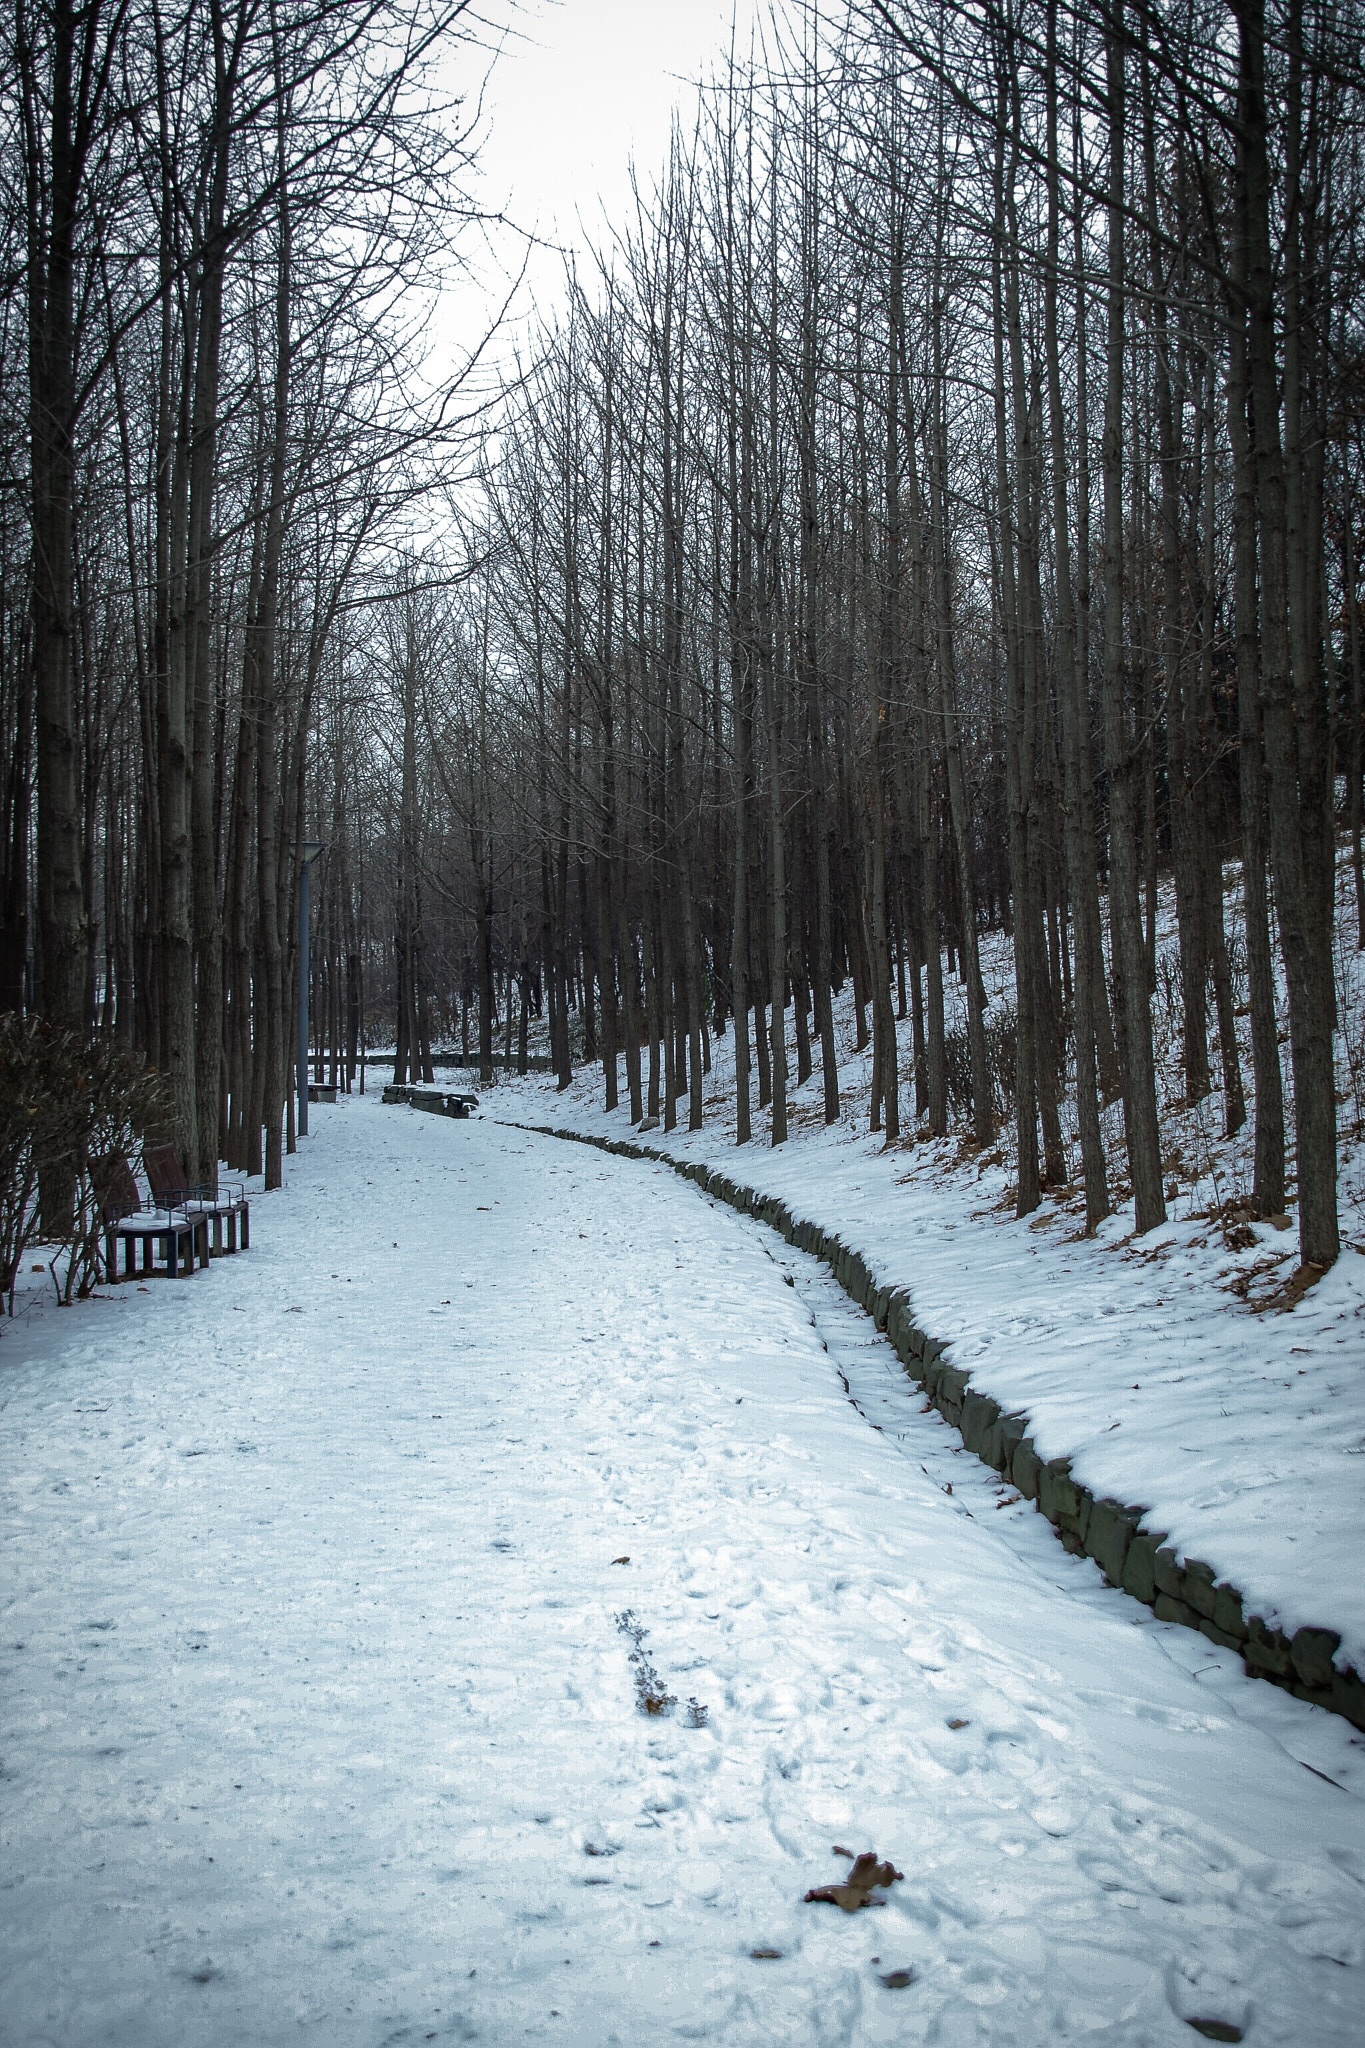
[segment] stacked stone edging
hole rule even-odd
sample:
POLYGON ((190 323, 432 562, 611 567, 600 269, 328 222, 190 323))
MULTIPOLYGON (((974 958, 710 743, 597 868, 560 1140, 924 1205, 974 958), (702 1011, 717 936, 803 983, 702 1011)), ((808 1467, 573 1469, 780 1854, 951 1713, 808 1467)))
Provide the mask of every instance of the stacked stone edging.
POLYGON ((1011 1483, 1046 1517, 1069 1552, 1091 1556, 1111 1584, 1152 1608, 1158 1619, 1181 1624, 1242 1655, 1247 1675, 1267 1679, 1365 1729, 1365 1683, 1353 1668, 1335 1664, 1341 1634, 1323 1627, 1303 1626, 1291 1638, 1246 1609, 1245 1597, 1198 1558, 1179 1559, 1162 1532, 1144 1526, 1148 1509, 1093 1495, 1073 1474, 1069 1457, 1042 1458, 1033 1442, 1026 1413, 1006 1409, 971 1383, 968 1372, 950 1363, 941 1344, 914 1324, 908 1289, 877 1285, 863 1255, 814 1222, 796 1219, 780 1197, 764 1196, 717 1169, 677 1159, 657 1148, 552 1126, 515 1124, 515 1128, 586 1145, 619 1156, 663 1163, 736 1209, 770 1225, 789 1243, 826 1263, 849 1295, 888 1337, 904 1367, 944 1418, 960 1431, 965 1447, 1011 1483))

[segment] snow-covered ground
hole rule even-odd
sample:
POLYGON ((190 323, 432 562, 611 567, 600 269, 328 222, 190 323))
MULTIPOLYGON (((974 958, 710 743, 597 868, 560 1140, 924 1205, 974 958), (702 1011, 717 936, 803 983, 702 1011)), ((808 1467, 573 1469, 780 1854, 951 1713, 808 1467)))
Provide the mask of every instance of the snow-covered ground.
MULTIPOLYGON (((1236 1660, 1111 1591, 964 1452, 823 1269, 669 1172, 500 1128, 510 1087, 464 1124, 354 1099, 323 1109, 282 1193, 255 1202, 252 1251, 184 1282, 121 1290, 61 1312, 37 1294, 0 1339, 6 1475, 0 2033, 7 2048, 218 2048, 435 2042, 713 2043, 1181 2044, 1212 2019, 1260 2044, 1359 2044, 1365 2000, 1365 1770, 1348 1726, 1241 1676, 1236 1660), (877 1907, 850 1916, 801 1896, 847 1867, 833 1845, 889 1856, 904 1875, 877 1907)), ((954 1301, 945 1250, 925 1320, 954 1301)))
MULTIPOLYGON (((1044 1456, 1072 1455, 1074 1472, 1094 1493, 1148 1509, 1147 1523, 1245 1593, 1249 1610, 1287 1631, 1318 1624, 1343 1635, 1337 1661, 1365 1669, 1365 955, 1354 947, 1354 898, 1343 866, 1337 942, 1343 1252, 1336 1266, 1287 1313, 1278 1306, 1297 1261, 1296 1229, 1246 1221, 1235 1205, 1251 1186, 1252 1121, 1230 1142, 1221 1137, 1221 1095, 1184 1107, 1176 1020, 1164 996, 1155 1003, 1169 1223, 1138 1239, 1123 1169, 1121 1109, 1105 1112, 1114 1213, 1092 1241, 1083 1237, 1084 1202, 1076 1186, 1050 1192, 1032 1218, 1014 1218, 1013 1128, 1005 1124, 995 1150, 981 1157, 955 1133, 941 1142, 915 1135, 909 1022, 899 1024, 904 1137, 892 1148, 869 1131, 870 1053, 856 1051, 850 990, 835 1007, 842 1107, 838 1124, 824 1127, 818 1041, 812 1078, 789 1091, 790 1139, 772 1150, 767 1112, 754 1117, 754 1141, 735 1149, 733 1029, 713 1042, 702 1132, 687 1133, 688 1100, 678 1101, 679 1129, 649 1134, 649 1145, 720 1168, 859 1248, 880 1281, 909 1288, 916 1320, 1004 1407, 1026 1410, 1044 1456)), ((623 1059, 621 1109, 605 1114, 601 1068, 583 1068, 562 1097, 549 1076, 502 1077, 484 1105, 500 1118, 629 1138, 623 1059)), ((996 932, 984 940, 983 970, 993 1009, 1012 997, 1010 945, 996 932)), ((1163 897, 1159 984, 1171 985, 1175 942, 1173 915, 1163 897)), ((961 1019, 961 989, 948 978, 949 1026, 961 1019)))

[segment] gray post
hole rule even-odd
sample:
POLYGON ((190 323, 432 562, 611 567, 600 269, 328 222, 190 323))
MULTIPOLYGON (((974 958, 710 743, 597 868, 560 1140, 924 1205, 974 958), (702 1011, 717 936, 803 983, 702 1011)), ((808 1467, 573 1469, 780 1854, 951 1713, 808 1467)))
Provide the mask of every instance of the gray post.
POLYGON ((309 1003, 310 858, 305 850, 299 873, 298 944, 297 1088, 298 1092, 297 1132, 300 1137, 308 1135, 309 1003))

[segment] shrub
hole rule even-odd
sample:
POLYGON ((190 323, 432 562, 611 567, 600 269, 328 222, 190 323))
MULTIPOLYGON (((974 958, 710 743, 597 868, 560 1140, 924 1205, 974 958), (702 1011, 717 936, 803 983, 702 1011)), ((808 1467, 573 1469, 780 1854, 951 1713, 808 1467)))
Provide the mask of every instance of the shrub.
POLYGON ((164 1082, 147 1071, 142 1056, 109 1035, 98 1034, 87 1041, 38 1017, 0 1016, 0 1285, 12 1315, 15 1281, 26 1250, 41 1237, 67 1253, 66 1273, 58 1294, 63 1301, 87 1294, 100 1275, 104 1214, 113 1172, 149 1131, 167 1123, 169 1108, 164 1082))
POLYGON ((49 1161, 61 1151, 67 1114, 66 1093, 69 1034, 55 1030, 40 1018, 10 1013, 0 1016, 0 1286, 12 1315, 14 1289, 20 1264, 39 1229, 39 1183, 49 1161))
MULTIPOLYGON (((1014 1103, 1016 1019, 1013 1007, 1004 1003, 994 1004, 984 1021, 987 1064, 997 1122, 1006 1120, 1014 1103)), ((966 1023, 945 1033, 945 1061, 949 1115, 956 1122, 969 1123, 972 1113, 972 1068, 966 1023)))

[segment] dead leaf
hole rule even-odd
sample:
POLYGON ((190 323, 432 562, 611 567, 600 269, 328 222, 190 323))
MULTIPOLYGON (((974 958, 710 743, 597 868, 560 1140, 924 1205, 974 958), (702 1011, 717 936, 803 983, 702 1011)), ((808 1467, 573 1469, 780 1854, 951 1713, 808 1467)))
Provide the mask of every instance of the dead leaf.
POLYGON ((913 1970, 909 1968, 898 1968, 880 1975, 880 1981, 884 1987, 896 1989, 909 1987, 915 1980, 913 1970))
POLYGON ((970 1726, 970 1722, 967 1718, 955 1717, 948 1720, 947 1725, 949 1729, 955 1731, 963 1729, 970 1726))
POLYGON ((804 1902, 830 1902, 851 1913, 869 1905, 873 1889, 884 1889, 904 1877, 889 1861, 879 1861, 875 1852, 864 1852, 856 1858, 844 1882, 813 1888, 804 1895, 804 1902))
POLYGON ((624 1555, 613 1558, 610 1562, 614 1565, 628 1565, 631 1561, 629 1555, 624 1555))
POLYGON ((1321 1278, 1326 1268, 1306 1261, 1296 1269, 1283 1288, 1279 1305, 1286 1311, 1293 1308, 1321 1278))
POLYGON ((781 1959, 783 1952, 775 1948, 769 1947, 757 1947, 750 1951, 751 1958, 758 1960, 781 1959))

